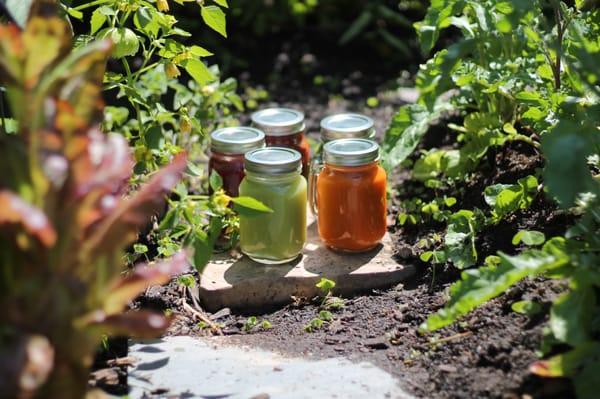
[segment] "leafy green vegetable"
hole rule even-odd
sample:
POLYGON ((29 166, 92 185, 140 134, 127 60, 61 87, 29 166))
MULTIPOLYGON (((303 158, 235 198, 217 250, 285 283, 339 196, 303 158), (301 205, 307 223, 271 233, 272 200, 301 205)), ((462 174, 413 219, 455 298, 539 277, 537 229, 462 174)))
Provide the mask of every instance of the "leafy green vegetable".
POLYGON ((530 246, 534 246, 543 244, 545 240, 545 235, 541 232, 533 230, 521 230, 513 237, 512 242, 513 245, 517 245, 522 242, 526 245, 530 246))

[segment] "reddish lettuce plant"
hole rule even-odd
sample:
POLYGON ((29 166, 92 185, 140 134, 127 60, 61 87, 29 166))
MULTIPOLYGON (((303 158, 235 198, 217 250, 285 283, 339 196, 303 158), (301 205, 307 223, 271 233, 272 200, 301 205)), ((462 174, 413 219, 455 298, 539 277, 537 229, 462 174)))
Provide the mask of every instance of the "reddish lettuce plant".
POLYGON ((137 193, 129 195, 128 180, 132 172, 133 161, 127 142, 119 135, 104 135, 98 128, 102 112, 101 90, 105 63, 111 49, 111 42, 101 41, 73 50, 69 25, 58 14, 52 1, 36 1, 26 28, 22 32, 15 26, 0 26, 0 78, 6 87, 11 110, 18 124, 19 134, 0 133, 0 310, 0 397, 21 398, 39 397, 58 398, 81 398, 85 394, 88 370, 102 334, 130 334, 141 337, 157 336, 168 326, 169 319, 162 315, 143 311, 121 313, 130 301, 150 284, 161 284, 187 267, 186 253, 182 253, 153 265, 138 266, 128 274, 123 272, 125 248, 135 240, 140 229, 147 225, 151 216, 163 209, 164 197, 177 183, 186 166, 185 155, 176 156, 171 164, 154 174, 137 193))

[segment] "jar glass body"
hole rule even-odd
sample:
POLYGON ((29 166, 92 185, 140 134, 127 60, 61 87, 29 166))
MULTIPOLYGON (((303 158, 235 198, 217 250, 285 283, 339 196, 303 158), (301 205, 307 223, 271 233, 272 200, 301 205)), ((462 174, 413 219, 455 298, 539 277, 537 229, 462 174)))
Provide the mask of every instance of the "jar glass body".
MULTIPOLYGON (((245 175, 244 168, 244 154, 226 154, 213 151, 211 154, 209 162, 209 177, 213 170, 221 176, 223 181, 223 189, 229 196, 236 197, 239 195, 239 186, 245 175)), ((209 187, 210 194, 212 194, 212 188, 209 187)))
POLYGON ((367 251, 375 247, 381 240, 387 231, 386 220, 387 207, 386 188, 386 174, 383 168, 379 166, 377 161, 366 165, 356 166, 337 166, 325 164, 317 179, 318 229, 321 240, 329 247, 335 250, 354 252, 360 252, 367 251))
POLYGON ((291 148, 299 152, 302 157, 302 175, 308 180, 310 156, 310 146, 303 130, 301 132, 294 134, 282 136, 268 135, 266 137, 266 142, 267 146, 272 147, 274 146, 291 148))
POLYGON ((288 262, 296 258, 301 253, 306 240, 307 181, 297 172, 279 175, 248 172, 240 186, 240 195, 252 197, 260 201, 273 210, 273 213, 262 213, 250 216, 240 215, 240 244, 242 252, 257 262, 269 264, 276 264, 288 262))

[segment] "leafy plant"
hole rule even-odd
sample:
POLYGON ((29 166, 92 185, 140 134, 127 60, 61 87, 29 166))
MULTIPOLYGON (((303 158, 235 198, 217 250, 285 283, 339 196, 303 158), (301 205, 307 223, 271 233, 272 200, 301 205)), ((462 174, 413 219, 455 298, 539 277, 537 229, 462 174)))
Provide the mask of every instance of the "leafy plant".
POLYGON ((98 129, 102 113, 101 88, 106 60, 112 49, 108 41, 96 41, 72 51, 69 25, 56 12, 56 7, 49 2, 35 1, 25 30, 21 33, 15 25, 0 26, 0 75, 6 87, 11 110, 18 123, 18 134, 0 133, 0 164, 5 172, 0 179, 0 273, 0 303, 5 310, 0 331, 0 358, 3 365, 0 392, 7 397, 49 397, 80 398, 84 396, 89 370, 95 351, 105 334, 150 337, 160 334, 170 323, 164 315, 144 311, 121 314, 128 303, 150 284, 164 283, 187 266, 187 255, 182 252, 151 265, 140 265, 123 275, 125 248, 135 241, 139 230, 145 228, 151 217, 162 210, 165 195, 174 187, 186 167, 185 155, 176 156, 169 165, 158 171, 136 192, 129 192, 128 182, 134 162, 126 142, 120 135, 103 135, 98 129))
MULTIPOLYGON (((598 80, 600 60, 600 12, 583 1, 576 1, 574 8, 558 1, 439 0, 432 2, 424 20, 416 25, 424 52, 434 48, 442 30, 453 25, 462 32, 462 39, 437 53, 422 67, 416 80, 421 94, 418 105, 402 108, 385 139, 386 158, 390 166, 395 166, 411 154, 434 114, 446 103, 459 112, 463 119, 462 125, 447 124, 457 135, 458 148, 434 149, 423 154, 414 164, 413 176, 430 187, 440 180, 460 182, 475 170, 489 149, 516 140, 523 141, 542 151, 546 161, 542 186, 536 177, 529 176, 511 184, 496 184, 485 189, 484 198, 493 211, 482 223, 495 224, 516 211, 529 207, 543 186, 544 193, 566 211, 581 217, 563 237, 546 238, 541 232, 521 231, 513 239, 514 244, 543 245, 540 249, 528 249, 517 255, 500 254, 487 258, 483 267, 463 271, 461 280, 451 286, 449 303, 420 326, 423 332, 436 330, 448 325, 525 278, 540 276, 567 280, 569 287, 551 306, 549 323, 542 349, 546 355, 554 353, 550 359, 537 361, 530 370, 543 377, 572 377, 579 398, 596 397, 595 381, 600 365, 600 331, 598 298, 600 253, 600 182, 596 165, 600 148, 600 113, 598 80)), ((450 259, 453 252, 455 266, 466 267, 480 263, 472 244, 479 228, 471 222, 473 215, 461 211, 449 218, 444 250, 429 251, 429 260, 439 253, 450 259), (454 252, 449 244, 457 244, 454 252)), ((526 303, 515 304, 515 311, 528 313, 539 310, 526 303)))

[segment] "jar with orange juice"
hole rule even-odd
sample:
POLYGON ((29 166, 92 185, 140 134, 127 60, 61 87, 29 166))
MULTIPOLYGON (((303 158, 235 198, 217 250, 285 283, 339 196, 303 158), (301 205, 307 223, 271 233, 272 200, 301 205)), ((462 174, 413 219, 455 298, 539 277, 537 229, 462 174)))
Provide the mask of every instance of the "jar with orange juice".
POLYGON ((373 139, 376 134, 373 120, 365 115, 354 113, 341 113, 328 116, 321 120, 320 125, 320 131, 321 141, 311 162, 309 177, 309 204, 311 212, 316 216, 316 187, 317 177, 323 167, 323 145, 333 140, 354 138, 357 139, 373 139))
POLYGON ((323 148, 323 168, 317 178, 316 197, 319 237, 331 249, 347 252, 362 252, 370 250, 378 245, 386 233, 386 216, 387 210, 386 187, 386 173, 379 163, 379 145, 373 141, 365 139, 342 139, 327 142, 323 148))

